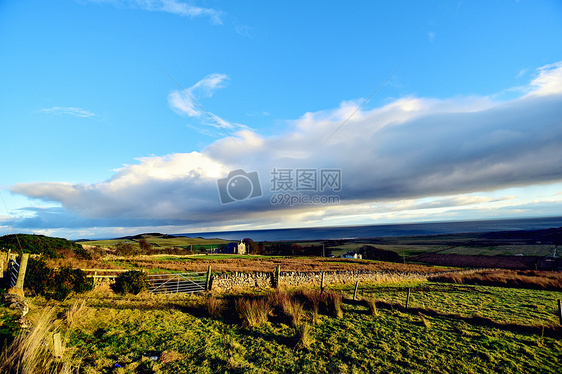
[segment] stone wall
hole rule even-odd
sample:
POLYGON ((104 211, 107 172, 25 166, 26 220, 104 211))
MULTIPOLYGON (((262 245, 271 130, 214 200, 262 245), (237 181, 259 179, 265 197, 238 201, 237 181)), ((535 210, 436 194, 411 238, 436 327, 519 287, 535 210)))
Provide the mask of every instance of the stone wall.
MULTIPOLYGON (((276 287, 277 283, 282 287, 320 287, 323 272, 324 274, 324 286, 328 287, 339 284, 352 284, 357 281, 374 283, 379 282, 420 281, 426 280, 429 276, 452 272, 461 272, 459 273, 482 271, 481 270, 452 270, 435 273, 401 272, 383 271, 370 271, 366 270, 352 271, 298 272, 280 272, 278 281, 275 272, 258 272, 250 273, 236 272, 221 274, 213 274, 211 280, 211 290, 219 292, 228 292, 238 290, 246 290, 269 289, 276 287)), ((109 289, 110 284, 114 283, 116 276, 94 276, 95 288, 109 289)))
MULTIPOLYGON (((335 284, 340 284, 353 283, 359 280, 361 282, 379 282, 406 281, 410 280, 414 281, 426 280, 429 274, 424 273, 406 272, 361 271, 329 271, 324 273, 324 285, 329 286, 335 284)), ((230 291, 240 289, 259 289, 276 287, 276 277, 274 272, 266 272, 246 273, 234 272, 226 274, 217 274, 213 275, 211 289, 218 291, 230 291)), ((280 272, 279 285, 282 287, 320 286, 322 276, 322 272, 280 272)))

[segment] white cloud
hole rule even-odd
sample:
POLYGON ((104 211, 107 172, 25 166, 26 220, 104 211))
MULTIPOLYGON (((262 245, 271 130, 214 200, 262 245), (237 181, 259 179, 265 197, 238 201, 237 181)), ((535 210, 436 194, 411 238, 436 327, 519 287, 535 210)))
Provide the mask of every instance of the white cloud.
POLYGON ((193 117, 199 117, 208 113, 198 103, 199 98, 211 97, 217 89, 225 87, 225 82, 230 78, 223 74, 214 73, 207 76, 195 84, 184 91, 180 90, 175 90, 168 95, 168 102, 170 106, 176 113, 193 117))
POLYGON ((95 117, 95 113, 89 111, 81 108, 75 107, 60 107, 56 107, 48 108, 41 109, 41 112, 50 114, 59 115, 70 115, 84 118, 88 118, 95 117))
POLYGON ((558 63, 546 65, 538 69, 538 76, 530 83, 531 91, 530 95, 537 95, 537 96, 558 94, 562 93, 562 62, 556 62, 558 63))
POLYGON ((89 0, 90 2, 97 3, 106 3, 121 7, 126 7, 151 11, 155 11, 190 17, 208 17, 213 24, 222 24, 224 13, 215 9, 198 7, 178 0, 89 0))
POLYGON ((223 135, 231 136, 229 131, 235 128, 245 128, 245 126, 237 124, 233 124, 206 110, 199 102, 200 98, 211 97, 217 89, 223 88, 228 80, 228 76, 223 74, 214 73, 207 76, 192 86, 184 90, 175 90, 168 95, 168 103, 172 110, 180 115, 200 118, 202 125, 215 127, 216 131, 211 131, 208 129, 203 129, 188 125, 203 134, 215 137, 223 135))
MULTIPOLYGON (((533 206, 544 212, 559 208, 562 202, 556 192, 550 193, 551 204, 542 198, 524 200, 520 191, 499 196, 494 191, 535 186, 562 181, 562 89, 562 64, 555 64, 539 69, 538 76, 528 86, 534 93, 509 101, 497 102, 485 97, 460 97, 444 100, 428 98, 407 97, 395 100, 379 108, 358 111, 327 143, 323 143, 353 111, 361 100, 343 102, 339 108, 306 114, 292 122, 285 133, 265 137, 247 128, 234 133, 236 141, 225 136, 199 152, 173 154, 168 156, 140 158, 138 164, 123 166, 110 180, 86 185, 45 182, 13 185, 10 191, 33 198, 59 202, 65 210, 81 218, 67 221, 93 226, 114 225, 135 227, 146 226, 157 227, 251 225, 255 226, 331 224, 368 219, 418 220, 435 212, 441 218, 462 218, 462 212, 476 215, 486 211, 492 215, 518 210, 527 214, 533 206), (336 194, 342 199, 338 205, 271 205, 271 172, 273 168, 336 168, 342 170, 342 190, 336 194), (217 181, 237 169, 259 172, 263 196, 224 205, 220 204, 217 181)), ((193 85, 204 92, 220 87, 225 78, 211 77, 193 85)), ((55 216, 40 211, 34 224, 46 226, 55 216)))

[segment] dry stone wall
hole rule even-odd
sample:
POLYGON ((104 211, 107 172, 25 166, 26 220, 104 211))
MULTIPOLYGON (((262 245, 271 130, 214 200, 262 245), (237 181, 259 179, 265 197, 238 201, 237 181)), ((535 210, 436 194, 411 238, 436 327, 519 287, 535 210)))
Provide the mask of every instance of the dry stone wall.
MULTIPOLYGON (((324 285, 353 283, 357 281, 364 282, 381 282, 415 280, 426 280, 429 274, 412 272, 392 272, 370 271, 333 271, 329 272, 324 272, 324 285)), ((265 272, 247 273, 233 272, 233 273, 213 275, 211 289, 218 291, 230 291, 238 289, 267 288, 275 287, 277 283, 275 272, 265 272)), ((290 287, 313 286, 320 286, 322 276, 322 272, 280 272, 278 281, 280 286, 290 287)))

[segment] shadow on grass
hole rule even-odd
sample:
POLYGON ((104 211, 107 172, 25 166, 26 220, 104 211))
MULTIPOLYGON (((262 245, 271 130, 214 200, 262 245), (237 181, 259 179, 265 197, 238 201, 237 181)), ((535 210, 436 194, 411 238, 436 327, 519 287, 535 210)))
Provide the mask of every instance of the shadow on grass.
MULTIPOLYGON (((489 327, 507 331, 518 332, 543 336, 559 339, 562 338, 562 326, 538 326, 499 322, 487 317, 475 316, 463 316, 459 314, 445 313, 429 308, 406 307, 399 303, 390 303, 383 301, 376 301, 376 305, 377 309, 396 310, 405 313, 424 315, 430 317, 444 318, 462 321, 468 324, 489 327)), ((360 305, 368 308, 366 300, 355 300, 344 297, 343 302, 350 305, 360 305)))

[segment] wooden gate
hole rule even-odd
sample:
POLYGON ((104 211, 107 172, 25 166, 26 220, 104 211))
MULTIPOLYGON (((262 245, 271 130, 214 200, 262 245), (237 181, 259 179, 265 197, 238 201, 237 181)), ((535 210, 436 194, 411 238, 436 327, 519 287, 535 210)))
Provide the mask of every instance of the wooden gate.
POLYGON ((207 276, 207 272, 189 272, 191 273, 171 274, 166 274, 150 275, 148 276, 150 284, 149 291, 156 294, 163 293, 188 293, 203 292, 206 290, 207 276))

